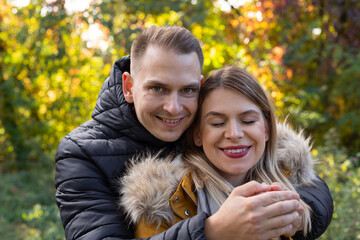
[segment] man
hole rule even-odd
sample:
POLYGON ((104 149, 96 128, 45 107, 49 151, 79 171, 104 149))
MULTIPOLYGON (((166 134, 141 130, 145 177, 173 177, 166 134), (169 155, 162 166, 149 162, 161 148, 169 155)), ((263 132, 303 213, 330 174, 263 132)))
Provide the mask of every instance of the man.
MULTIPOLYGON (((67 239, 130 239, 133 235, 133 230, 129 226, 121 209, 117 209, 117 179, 124 173, 127 161, 136 154, 142 152, 175 151, 181 146, 182 136, 191 123, 197 110, 197 100, 200 84, 203 79, 201 72, 203 61, 202 51, 199 42, 188 30, 178 27, 151 27, 139 35, 132 45, 131 54, 131 67, 129 56, 120 59, 115 63, 110 76, 104 83, 99 95, 91 120, 78 127, 70 133, 60 142, 56 156, 56 197, 67 239)), ((285 191, 267 192, 256 195, 267 190, 268 186, 253 183, 237 188, 215 215, 209 217, 204 212, 177 224, 165 232, 154 237, 154 239, 243 239, 266 239, 284 234, 289 235, 295 232, 298 228, 300 218, 297 204, 298 196, 285 191), (242 208, 243 212, 234 212, 234 208, 242 208)), ((320 181, 317 186, 299 190, 305 201, 312 206, 314 213, 313 229, 307 239, 316 238, 324 232, 330 221, 333 208, 330 193, 325 183, 320 181)), ((299 232, 296 239, 303 239, 299 232)))

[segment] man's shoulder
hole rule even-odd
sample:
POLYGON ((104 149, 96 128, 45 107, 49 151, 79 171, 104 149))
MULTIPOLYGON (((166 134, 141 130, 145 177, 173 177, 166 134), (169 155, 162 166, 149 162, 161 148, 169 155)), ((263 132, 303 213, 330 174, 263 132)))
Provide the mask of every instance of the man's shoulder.
POLYGON ((81 125, 77 127, 66 135, 63 139, 71 139, 76 142, 79 141, 84 140, 88 140, 105 139, 110 137, 109 134, 111 131, 108 127, 93 119, 91 119, 81 125))
POLYGON ((131 149, 133 148, 134 142, 126 136, 120 132, 110 128, 94 120, 90 120, 76 128, 64 137, 60 142, 57 151, 56 156, 56 160, 69 157, 76 157, 87 158, 91 157, 112 155, 114 156, 127 155, 132 153, 131 149))

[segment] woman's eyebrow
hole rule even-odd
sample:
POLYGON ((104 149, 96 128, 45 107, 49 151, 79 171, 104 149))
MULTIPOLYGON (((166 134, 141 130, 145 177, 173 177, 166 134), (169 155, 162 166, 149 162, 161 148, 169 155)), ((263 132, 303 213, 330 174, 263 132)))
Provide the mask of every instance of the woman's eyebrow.
POLYGON ((248 110, 240 113, 240 115, 244 115, 253 114, 259 115, 262 114, 258 111, 251 109, 252 110, 248 110))
MULTIPOLYGON (((240 113, 239 115, 246 115, 253 114, 260 115, 262 114, 258 111, 251 109, 240 113)), ((206 113, 205 117, 204 115, 205 118, 209 116, 222 116, 226 115, 220 112, 214 111, 208 111, 210 112, 206 113)))
POLYGON ((204 117, 205 118, 209 116, 221 116, 225 115, 219 112, 213 111, 211 111, 207 113, 206 114, 204 117))

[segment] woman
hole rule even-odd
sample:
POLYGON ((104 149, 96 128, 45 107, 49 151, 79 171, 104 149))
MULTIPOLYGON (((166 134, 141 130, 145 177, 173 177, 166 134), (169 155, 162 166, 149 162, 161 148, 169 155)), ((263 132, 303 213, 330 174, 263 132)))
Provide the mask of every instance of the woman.
MULTIPOLYGON (((312 184, 317 179, 312 169, 312 163, 308 141, 301 136, 295 133, 285 125, 278 125, 278 132, 272 105, 265 92, 257 81, 245 71, 236 67, 226 67, 212 73, 202 86, 199 96, 199 109, 194 123, 188 133, 186 140, 186 147, 182 156, 169 156, 166 161, 149 156, 140 161, 133 161, 126 176, 121 179, 121 198, 119 205, 123 207, 136 227, 136 237, 147 237, 160 233, 181 220, 192 216, 198 212, 205 211, 210 215, 214 214, 229 196, 233 188, 254 180, 271 185, 268 190, 281 190, 283 185, 287 190, 294 191, 296 187, 312 184), (289 144, 295 145, 296 149, 288 148, 289 144)), ((302 207, 299 211, 303 217, 301 230, 306 234, 311 228, 310 209, 307 204, 300 200, 302 207)))

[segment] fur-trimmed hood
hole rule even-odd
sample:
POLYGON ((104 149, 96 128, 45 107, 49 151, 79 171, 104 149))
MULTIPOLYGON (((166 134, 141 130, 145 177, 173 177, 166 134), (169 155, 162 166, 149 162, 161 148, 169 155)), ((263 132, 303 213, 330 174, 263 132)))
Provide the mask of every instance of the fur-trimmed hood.
POLYGON ((289 124, 283 123, 277 123, 277 150, 279 167, 291 173, 289 179, 293 186, 296 188, 306 185, 311 185, 317 179, 314 171, 313 166, 315 162, 312 158, 311 154, 311 150, 312 146, 310 142, 310 138, 305 138, 303 131, 297 132, 292 129, 289 124))
POLYGON ((142 217, 148 222, 158 222, 165 221, 170 224, 174 214, 169 204, 169 199, 176 189, 181 179, 186 175, 187 171, 184 167, 179 154, 172 162, 170 158, 164 159, 160 159, 156 156, 148 155, 142 158, 132 159, 129 165, 127 174, 119 180, 119 192, 120 198, 118 203, 125 211, 132 223, 137 223, 142 217))
MULTIPOLYGON (((132 160, 128 168, 127 174, 119 180, 119 192, 120 194, 119 207, 124 208, 131 222, 136 223, 142 218, 149 222, 156 222, 160 224, 163 221, 170 223, 174 214, 169 204, 169 199, 175 191, 180 181, 187 173, 187 172, 179 156, 174 159, 160 159, 156 156, 149 155, 132 160)), ((290 126, 285 124, 277 124, 277 143, 278 159, 280 168, 291 173, 289 179, 295 188, 312 184, 316 179, 316 175, 312 168, 314 163, 311 156, 311 149, 310 140, 305 138, 302 132, 298 133, 293 130, 290 126)))

